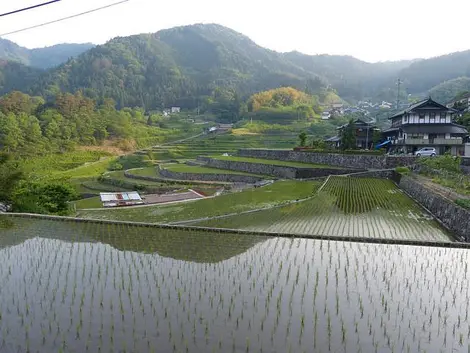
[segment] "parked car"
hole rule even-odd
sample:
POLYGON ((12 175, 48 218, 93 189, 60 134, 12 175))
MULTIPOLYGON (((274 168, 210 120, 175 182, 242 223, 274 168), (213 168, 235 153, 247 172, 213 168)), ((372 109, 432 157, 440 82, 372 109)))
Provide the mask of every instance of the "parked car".
POLYGON ((436 149, 434 148, 429 147, 425 147, 420 149, 415 152, 415 156, 419 156, 417 157, 424 156, 428 156, 433 157, 437 155, 436 149))

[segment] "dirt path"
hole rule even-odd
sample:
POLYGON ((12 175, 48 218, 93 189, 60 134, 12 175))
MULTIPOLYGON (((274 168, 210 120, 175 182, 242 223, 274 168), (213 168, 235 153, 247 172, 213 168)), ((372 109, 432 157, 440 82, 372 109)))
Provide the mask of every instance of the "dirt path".
POLYGON ((433 182, 432 180, 424 176, 420 175, 415 175, 416 179, 423 185, 432 190, 436 193, 440 195, 453 201, 457 200, 458 199, 470 199, 470 196, 466 195, 463 195, 456 192, 450 188, 443 186, 433 182))

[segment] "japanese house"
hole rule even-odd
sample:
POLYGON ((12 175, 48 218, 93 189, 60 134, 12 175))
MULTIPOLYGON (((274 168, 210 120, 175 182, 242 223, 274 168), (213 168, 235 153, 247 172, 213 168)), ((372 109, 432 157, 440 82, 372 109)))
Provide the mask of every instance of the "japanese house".
POLYGON ((464 155, 465 147, 465 142, 468 136, 468 132, 466 128, 453 122, 453 116, 456 111, 441 104, 429 98, 427 98, 390 117, 391 123, 391 127, 383 132, 383 136, 392 143, 389 144, 391 152, 397 152, 412 153, 423 147, 434 147, 439 155, 448 152, 454 155, 464 155))

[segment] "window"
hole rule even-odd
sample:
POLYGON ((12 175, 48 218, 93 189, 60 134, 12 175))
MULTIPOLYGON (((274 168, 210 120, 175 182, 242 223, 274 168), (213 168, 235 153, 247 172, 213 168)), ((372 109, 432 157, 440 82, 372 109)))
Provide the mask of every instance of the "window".
POLYGON ((444 112, 440 113, 440 121, 441 123, 445 123, 446 121, 446 114, 447 113, 444 112))
POLYGON ((410 138, 415 139, 422 139, 424 138, 424 134, 420 133, 415 133, 411 134, 410 138))
POLYGON ((434 112, 430 113, 429 123, 435 123, 436 114, 437 113, 434 112))
POLYGON ((408 115, 404 115, 404 121, 403 119, 404 123, 408 123, 408 115))
POLYGON ((419 123, 424 123, 425 121, 425 115, 424 113, 420 113, 419 116, 419 123))

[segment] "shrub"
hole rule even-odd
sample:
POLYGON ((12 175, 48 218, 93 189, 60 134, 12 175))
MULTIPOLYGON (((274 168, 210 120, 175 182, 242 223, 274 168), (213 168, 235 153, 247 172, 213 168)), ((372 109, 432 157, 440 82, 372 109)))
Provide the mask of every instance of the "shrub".
POLYGON ((458 205, 464 208, 469 209, 470 209, 470 199, 458 199, 454 202, 458 205))
POLYGON ((410 173, 410 169, 407 167, 398 167, 394 170, 398 173, 403 174, 408 174, 410 173))
POLYGON ((459 157, 451 156, 450 154, 446 154, 442 156, 437 156, 433 158, 420 158, 417 163, 433 169, 442 170, 455 173, 461 173, 461 158, 459 157))

